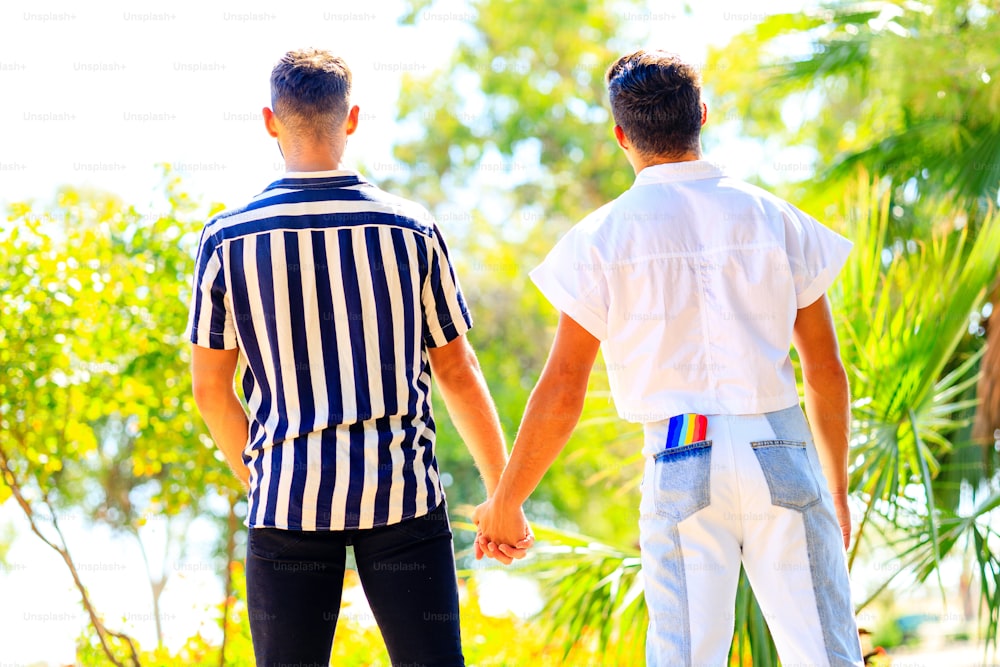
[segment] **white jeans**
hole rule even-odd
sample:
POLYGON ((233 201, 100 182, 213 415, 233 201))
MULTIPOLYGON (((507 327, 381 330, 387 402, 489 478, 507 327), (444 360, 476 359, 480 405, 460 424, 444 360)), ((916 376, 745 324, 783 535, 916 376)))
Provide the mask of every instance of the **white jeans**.
MULTIPOLYGON (((709 415, 706 441, 664 451, 646 461, 639 523, 645 595, 650 621, 647 645, 647 665, 669 667, 723 667, 733 638, 735 598, 741 562, 769 626, 784 667, 836 667, 863 666, 840 529, 804 415, 798 406, 762 415, 709 415)), ((645 425, 646 449, 651 451, 666 440, 667 421, 645 425)))

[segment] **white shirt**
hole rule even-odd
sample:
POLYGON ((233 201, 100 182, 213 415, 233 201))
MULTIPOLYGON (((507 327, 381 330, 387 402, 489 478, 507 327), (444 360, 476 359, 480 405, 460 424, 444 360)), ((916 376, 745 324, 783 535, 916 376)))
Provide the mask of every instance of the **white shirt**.
POLYGON ((547 299, 601 341, 612 393, 620 417, 638 423, 657 422, 683 412, 707 414, 758 414, 796 405, 799 401, 789 353, 796 310, 810 305, 823 295, 847 259, 852 243, 786 202, 757 187, 725 176, 719 166, 701 160, 657 165, 642 169, 630 190, 586 217, 563 237, 530 276, 547 299))

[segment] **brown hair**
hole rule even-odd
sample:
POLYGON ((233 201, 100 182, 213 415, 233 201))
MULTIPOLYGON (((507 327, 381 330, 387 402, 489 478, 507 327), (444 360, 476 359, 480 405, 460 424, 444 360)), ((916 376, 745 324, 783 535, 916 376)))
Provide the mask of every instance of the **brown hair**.
POLYGON ((694 67, 684 62, 676 55, 661 51, 638 51, 619 58, 608 70, 606 76, 613 117, 638 152, 650 156, 677 157, 699 150, 702 115, 700 75, 694 67))
POLYGON ((295 131, 310 130, 314 133, 325 135, 331 133, 335 127, 345 119, 350 108, 351 72, 344 60, 324 50, 310 48, 287 52, 273 68, 270 78, 271 107, 280 120, 295 131))

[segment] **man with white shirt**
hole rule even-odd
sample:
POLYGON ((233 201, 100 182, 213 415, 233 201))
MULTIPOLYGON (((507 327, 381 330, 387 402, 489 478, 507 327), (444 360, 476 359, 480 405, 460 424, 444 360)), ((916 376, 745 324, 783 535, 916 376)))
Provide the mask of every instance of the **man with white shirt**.
POLYGON ((431 372, 491 494, 507 458, 501 426, 473 351, 464 335, 473 324, 438 225, 421 206, 384 192, 340 164, 348 138, 358 127, 359 108, 350 104, 351 73, 344 61, 324 51, 308 49, 287 53, 271 71, 271 107, 263 110, 267 132, 277 139, 288 172, 244 207, 217 215, 204 228, 198 254, 189 326, 195 400, 219 448, 248 491, 247 602, 257 666, 328 665, 341 601, 347 546, 352 545, 358 573, 393 664, 463 665, 452 535, 435 455, 435 425, 431 408, 431 372), (239 368, 249 417, 234 390, 234 373, 239 368))
POLYGON ((851 535, 847 501, 848 385, 825 292, 846 260, 852 244, 786 202, 752 185, 727 177, 719 167, 701 159, 700 132, 708 111, 701 100, 699 74, 689 65, 668 53, 639 51, 621 58, 606 73, 617 141, 637 174, 633 187, 587 217, 564 236, 530 277, 561 314, 550 356, 529 402, 508 464, 493 496, 477 509, 478 542, 487 555, 505 555, 521 536, 520 508, 568 440, 579 418, 593 360, 602 348, 617 409, 623 419, 644 424, 645 467, 639 523, 645 595, 650 619, 646 659, 651 666, 725 665, 733 634, 735 593, 742 564, 764 612, 784 664, 851 666, 862 664, 844 552, 851 535), (789 350, 794 343, 802 364, 808 425, 801 410, 789 350))

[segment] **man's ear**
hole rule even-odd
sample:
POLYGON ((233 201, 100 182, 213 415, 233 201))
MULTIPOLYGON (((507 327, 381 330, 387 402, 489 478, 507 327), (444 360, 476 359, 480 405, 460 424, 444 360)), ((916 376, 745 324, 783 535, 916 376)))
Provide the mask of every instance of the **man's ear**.
POLYGON ((264 107, 262 110, 262 114, 264 119, 266 130, 271 137, 278 138, 278 119, 272 110, 268 107, 264 107))
POLYGON ((707 111, 707 106, 703 101, 701 105, 702 107, 702 115, 701 124, 702 126, 706 123, 707 119, 708 112, 707 111))
POLYGON ((347 117, 345 125, 345 133, 349 135, 353 134, 357 128, 359 120, 359 107, 355 104, 350 110, 347 117))
POLYGON ((623 150, 627 151, 631 149, 630 143, 628 139, 620 125, 614 125, 614 134, 618 144, 623 150))

